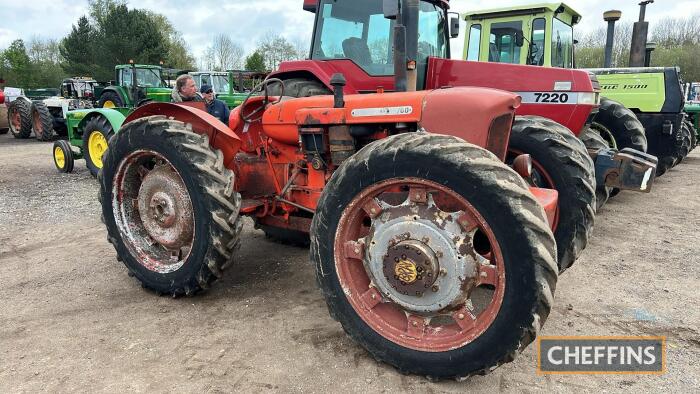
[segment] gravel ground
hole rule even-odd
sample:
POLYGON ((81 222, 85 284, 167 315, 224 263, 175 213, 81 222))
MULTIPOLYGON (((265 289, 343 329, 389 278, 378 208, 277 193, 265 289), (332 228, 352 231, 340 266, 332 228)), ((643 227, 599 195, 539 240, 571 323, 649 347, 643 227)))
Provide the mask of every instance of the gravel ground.
POLYGON ((564 392, 698 392, 700 385, 700 310, 698 238, 700 199, 700 149, 658 181, 650 195, 624 193, 611 201, 598 216, 595 234, 580 260, 559 281, 554 308, 544 329, 543 335, 664 335, 668 337, 668 371, 664 376, 602 375, 536 375, 536 348, 532 346, 513 362, 488 375, 463 382, 430 382, 421 377, 400 375, 391 367, 375 362, 364 350, 352 342, 328 315, 305 250, 271 243, 249 225, 245 228, 237 265, 208 293, 193 298, 173 299, 146 292, 117 260, 99 218, 96 183, 80 160, 73 175, 56 173, 51 158, 51 145, 4 135, 0 137, 0 313, 0 392, 121 392, 125 391, 150 392, 264 392, 463 392, 467 391, 564 392))

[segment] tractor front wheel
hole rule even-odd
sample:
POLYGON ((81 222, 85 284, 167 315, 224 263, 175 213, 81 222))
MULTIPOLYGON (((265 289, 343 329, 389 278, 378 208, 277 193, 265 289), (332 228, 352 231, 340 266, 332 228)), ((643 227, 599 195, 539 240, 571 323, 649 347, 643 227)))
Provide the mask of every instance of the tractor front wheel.
POLYGON ((37 140, 40 141, 52 141, 55 135, 53 127, 53 118, 47 106, 42 102, 38 101, 32 103, 32 118, 33 130, 37 140))
POLYGON ((559 194, 558 206, 554 226, 554 234, 557 241, 558 257, 560 273, 572 265, 586 246, 593 229, 596 206, 596 185, 594 165, 585 145, 568 129, 560 124, 545 118, 534 116, 517 116, 512 129, 509 147, 509 159, 524 153, 531 155, 533 162, 533 180, 536 186, 557 190, 559 194))
POLYGON ((533 197, 523 179, 489 152, 455 137, 423 133, 406 133, 379 140, 365 147, 338 168, 323 191, 311 229, 311 258, 316 268, 316 275, 332 317, 339 321, 347 333, 377 359, 392 365, 402 372, 422 375, 437 379, 458 378, 487 373, 503 363, 509 362, 533 341, 549 314, 557 278, 556 245, 542 208, 533 197))
POLYGON ((234 188, 234 172, 224 166, 224 157, 221 151, 212 149, 207 136, 194 133, 189 125, 163 116, 151 116, 138 119, 126 124, 114 138, 104 158, 104 166, 99 175, 103 219, 108 231, 108 240, 115 247, 118 257, 143 286, 160 294, 168 294, 173 296, 190 295, 209 287, 233 260, 233 252, 238 242, 243 223, 239 213, 241 198, 234 188))
POLYGON ((92 175, 96 177, 99 171, 103 166, 102 158, 108 147, 110 141, 114 134, 113 128, 109 121, 104 116, 97 116, 87 122, 84 127, 82 136, 83 142, 83 154, 85 158, 86 165, 92 175))
POLYGON ((67 141, 63 140, 59 140, 54 143, 53 148, 53 158, 56 169, 60 172, 65 173, 69 173, 73 171, 74 167, 74 155, 72 149, 70 145, 67 141))

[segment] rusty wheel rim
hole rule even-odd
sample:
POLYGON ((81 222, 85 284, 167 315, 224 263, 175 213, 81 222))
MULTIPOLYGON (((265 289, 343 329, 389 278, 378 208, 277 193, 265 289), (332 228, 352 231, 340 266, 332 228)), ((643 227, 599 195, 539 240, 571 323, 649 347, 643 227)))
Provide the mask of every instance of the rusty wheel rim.
POLYGON ((350 304, 361 319, 379 335, 401 346, 419 351, 432 352, 450 351, 468 344, 485 332, 495 319, 502 304, 505 291, 505 268, 500 247, 493 232, 486 221, 466 199, 447 187, 428 180, 416 178, 403 178, 384 181, 371 186, 354 198, 341 215, 334 244, 335 266, 340 285, 350 304))
POLYGON ((43 135, 43 129, 41 119, 39 113, 35 110, 32 117, 35 136, 39 139, 41 139, 43 135))
POLYGON ((133 257, 146 269, 163 274, 173 272, 181 268, 189 256, 194 240, 194 230, 195 222, 192 202, 188 191, 180 174, 166 158, 157 152, 149 151, 138 151, 131 154, 121 162, 115 176, 113 186, 113 207, 117 226, 124 242, 133 257))
POLYGON ((10 119, 10 123, 14 132, 17 132, 21 127, 21 115, 17 109, 13 108, 11 110, 10 119))

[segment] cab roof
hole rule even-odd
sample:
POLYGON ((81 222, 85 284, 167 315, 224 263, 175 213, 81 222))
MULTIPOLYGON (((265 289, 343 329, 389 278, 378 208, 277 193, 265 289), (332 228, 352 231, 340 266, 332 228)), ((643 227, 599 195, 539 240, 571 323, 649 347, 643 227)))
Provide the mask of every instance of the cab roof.
MULTIPOLYGON (((304 0, 303 7, 304 10, 309 11, 315 13, 319 2, 319 0, 304 0)), ((449 0, 427 0, 436 3, 441 3, 447 8, 449 8, 449 0)))
POLYGON ((538 3, 526 5, 506 7, 480 10, 463 13, 461 14, 464 20, 474 20, 489 19, 502 17, 528 15, 532 14, 549 12, 561 14, 562 13, 572 15, 574 24, 578 23, 583 16, 569 6, 562 2, 555 3, 538 3))
MULTIPOLYGON (((157 65, 150 65, 134 64, 135 68, 146 69, 162 69, 162 67, 157 65)), ((124 65, 119 65, 115 66, 115 69, 131 68, 133 64, 122 64, 124 65)))

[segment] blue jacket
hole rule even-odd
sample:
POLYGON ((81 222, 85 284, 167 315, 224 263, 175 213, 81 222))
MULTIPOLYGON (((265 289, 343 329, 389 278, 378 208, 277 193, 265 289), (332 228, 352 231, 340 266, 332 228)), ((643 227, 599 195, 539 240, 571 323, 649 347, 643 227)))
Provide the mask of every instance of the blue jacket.
POLYGON ((211 115, 221 120, 224 124, 229 125, 229 118, 230 112, 227 106, 222 100, 215 99, 211 102, 206 104, 207 112, 211 115))

